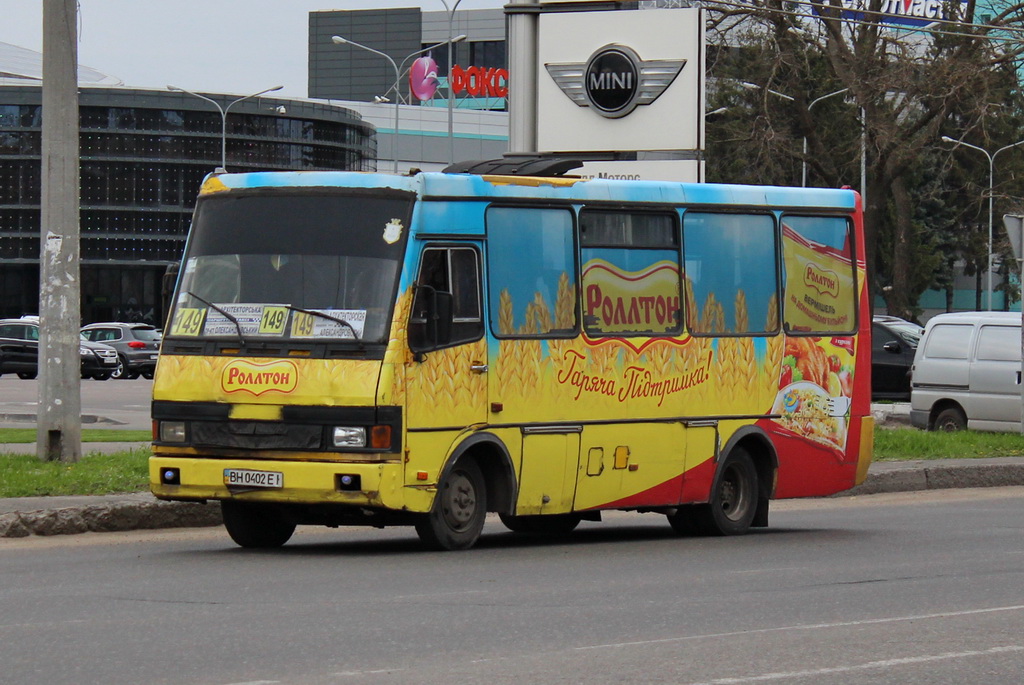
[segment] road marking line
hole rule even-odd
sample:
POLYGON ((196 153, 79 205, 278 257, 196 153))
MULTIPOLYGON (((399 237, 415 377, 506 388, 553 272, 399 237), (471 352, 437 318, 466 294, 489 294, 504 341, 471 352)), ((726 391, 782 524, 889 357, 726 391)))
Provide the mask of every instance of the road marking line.
POLYGON ((1003 653, 1024 651, 1024 646, 1012 645, 991 648, 986 650, 977 650, 883 660, 848 666, 828 667, 810 670, 796 671, 785 673, 770 673, 752 676, 721 678, 689 685, 740 685, 748 683, 808 677, 851 672, 930 662, 996 654, 1003 653))
POLYGON ((405 668, 385 668, 385 669, 351 671, 338 672, 331 674, 332 676, 343 677, 359 676, 386 673, 396 673, 408 670, 405 668))
POLYGON ((392 596, 387 599, 390 601, 394 601, 426 598, 443 597, 456 595, 461 596, 472 594, 489 594, 489 591, 480 591, 461 590, 457 591, 449 591, 429 593, 412 594, 392 596))
POLYGON ((884 618, 828 623, 786 626, 738 631, 636 641, 584 646, 573 648, 577 650, 588 650, 615 647, 635 646, 696 640, 790 631, 799 631, 858 626, 943 618, 950 618, 991 613, 1018 611, 1024 610, 1024 604, 992 608, 884 618))

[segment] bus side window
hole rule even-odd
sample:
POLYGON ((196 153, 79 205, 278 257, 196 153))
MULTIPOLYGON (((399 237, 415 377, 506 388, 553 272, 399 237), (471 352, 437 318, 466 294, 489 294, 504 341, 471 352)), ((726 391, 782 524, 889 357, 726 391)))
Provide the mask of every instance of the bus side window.
POLYGON ((699 336, 738 335, 775 335, 779 330, 778 282, 779 262, 775 220, 770 214, 718 213, 688 210, 683 216, 683 236, 687 298, 689 302, 686 313, 688 331, 699 336))
POLYGON ((408 328, 410 348, 414 350, 451 346, 477 340, 482 337, 480 260, 476 250, 468 247, 431 247, 424 250, 416 283, 415 294, 408 328), (430 340, 427 313, 431 306, 437 307, 438 294, 444 299, 450 299, 451 338, 436 346, 436 341, 430 340))

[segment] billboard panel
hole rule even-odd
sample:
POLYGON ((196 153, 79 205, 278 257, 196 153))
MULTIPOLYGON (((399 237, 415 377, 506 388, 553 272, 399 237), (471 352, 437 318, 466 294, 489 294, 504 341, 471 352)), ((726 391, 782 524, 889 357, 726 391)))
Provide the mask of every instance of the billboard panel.
POLYGON ((537 149, 543 152, 569 152, 697 150, 703 149, 704 46, 702 11, 698 9, 545 13, 539 19, 537 90, 537 149))

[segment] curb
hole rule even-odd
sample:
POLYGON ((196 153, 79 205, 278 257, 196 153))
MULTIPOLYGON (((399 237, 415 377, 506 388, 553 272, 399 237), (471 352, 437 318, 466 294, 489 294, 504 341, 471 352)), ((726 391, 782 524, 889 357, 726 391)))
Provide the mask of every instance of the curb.
MULTIPOLYGON (((223 523, 220 507, 213 503, 171 502, 156 500, 149 492, 125 495, 82 497, 48 497, 0 500, 0 538, 11 538, 152 529, 217 526, 223 523)), ((852 489, 832 496, 839 497, 958 488, 980 488, 1024 485, 1024 458, 997 458, 946 462, 884 462, 875 464, 864 483, 852 489)))
POLYGON ((200 527, 222 525, 222 520, 220 507, 197 503, 166 502, 155 500, 148 502, 129 502, 125 501, 103 502, 87 505, 0 514, 0 537, 18 538, 34 535, 47 536, 77 534, 89 532, 105 532, 186 527, 200 527))
POLYGON ((836 497, 885 493, 960 488, 976 488, 1024 485, 1024 463, 985 463, 973 465, 950 465, 918 466, 907 468, 894 468, 880 471, 869 475, 865 482, 855 488, 836 495, 836 497))

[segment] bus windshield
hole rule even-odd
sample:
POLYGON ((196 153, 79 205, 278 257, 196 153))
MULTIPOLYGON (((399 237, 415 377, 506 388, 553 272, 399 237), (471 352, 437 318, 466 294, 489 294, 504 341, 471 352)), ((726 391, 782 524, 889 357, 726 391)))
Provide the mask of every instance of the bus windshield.
POLYGON ((199 202, 183 267, 169 337, 208 338, 232 338, 245 342, 261 340, 385 342, 412 211, 411 195, 380 191, 370 194, 265 194, 258 196, 208 196, 199 202))

